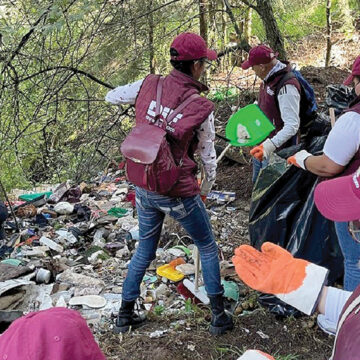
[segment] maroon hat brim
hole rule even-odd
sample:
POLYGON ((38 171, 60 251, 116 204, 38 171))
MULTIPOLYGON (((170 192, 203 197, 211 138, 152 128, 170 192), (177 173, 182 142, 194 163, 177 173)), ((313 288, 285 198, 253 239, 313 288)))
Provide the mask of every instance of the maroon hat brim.
POLYGON ((352 180, 353 175, 345 176, 334 179, 321 182, 315 189, 314 196, 315 203, 318 209, 323 216, 330 220, 343 222, 352 221, 360 219, 360 199, 355 195, 352 187, 353 179, 352 180))
POLYGON ((210 59, 208 60, 212 61, 217 59, 217 55, 216 51, 213 50, 207 49, 207 59, 210 59))
POLYGON ((354 75, 350 74, 352 75, 350 75, 344 80, 343 84, 347 86, 351 85, 353 81, 354 77, 354 75))
POLYGON ((241 68, 244 70, 250 69, 249 68, 253 65, 251 65, 249 60, 247 60, 241 64, 241 68))

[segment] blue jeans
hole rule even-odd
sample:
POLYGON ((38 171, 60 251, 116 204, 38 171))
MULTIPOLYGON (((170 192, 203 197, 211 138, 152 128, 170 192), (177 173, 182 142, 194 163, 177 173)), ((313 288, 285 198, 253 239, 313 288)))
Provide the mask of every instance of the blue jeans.
POLYGON ((156 251, 165 215, 168 214, 179 222, 189 234, 197 247, 198 247, 202 266, 202 270, 206 291, 210 296, 224 293, 220 278, 220 273, 218 253, 218 248, 212 231, 210 222, 204 205, 199 195, 186 198, 174 198, 161 195, 153 192, 149 192, 141 188, 136 188, 136 206, 138 214, 139 224, 139 244, 133 257, 129 265, 127 276, 124 282, 122 297, 125 301, 131 301, 136 299, 140 294, 140 285, 147 268, 156 256, 156 251))
POLYGON ((260 161, 255 158, 252 158, 253 170, 252 181, 254 185, 256 181, 258 176, 261 169, 266 167, 268 165, 268 161, 267 159, 263 159, 263 161, 260 161))
POLYGON ((360 269, 359 265, 360 259, 360 243, 354 240, 350 233, 348 229, 348 222, 335 222, 335 227, 341 250, 344 257, 344 268, 345 272, 344 277, 344 290, 353 291, 360 283, 360 269))

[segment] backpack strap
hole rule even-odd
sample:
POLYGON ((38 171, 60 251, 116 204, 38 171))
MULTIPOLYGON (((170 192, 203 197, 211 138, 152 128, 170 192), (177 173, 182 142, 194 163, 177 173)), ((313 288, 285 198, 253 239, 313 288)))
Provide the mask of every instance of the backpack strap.
POLYGON ((162 93, 163 87, 164 77, 160 76, 158 81, 156 93, 156 98, 155 117, 155 122, 157 122, 161 115, 161 103, 162 93))
POLYGON ((187 106, 193 101, 198 98, 200 98, 202 97, 198 94, 193 94, 190 96, 175 109, 171 113, 166 119, 166 122, 169 123, 175 118, 178 113, 179 113, 187 106))

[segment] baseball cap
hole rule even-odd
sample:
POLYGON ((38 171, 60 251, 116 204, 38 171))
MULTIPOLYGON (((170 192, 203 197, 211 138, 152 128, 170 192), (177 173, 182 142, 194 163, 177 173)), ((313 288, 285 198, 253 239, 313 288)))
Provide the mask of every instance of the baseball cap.
POLYGON ((352 67, 352 70, 351 74, 347 77, 343 83, 343 84, 348 86, 352 84, 355 75, 356 76, 360 76, 360 56, 358 56, 355 60, 352 67))
POLYGON ((314 196, 315 203, 318 209, 323 216, 333 221, 338 221, 343 222, 352 221, 360 219, 360 167, 354 174, 333 179, 321 182, 315 189, 314 196))
POLYGON ((173 41, 170 47, 171 60, 185 61, 188 60, 197 60, 202 58, 206 58, 210 60, 216 60, 217 56, 216 52, 207 48, 207 44, 203 38, 195 33, 186 32, 178 35, 173 41))
POLYGON ((77 311, 59 307, 32 313, 18 319, 0 336, 0 359, 13 360, 67 360, 71 359, 82 360, 107 360, 95 341, 93 336, 85 321, 77 311))
POLYGON ((257 46, 252 48, 249 52, 248 60, 242 63, 241 67, 245 70, 255 65, 265 64, 269 63, 272 59, 277 57, 278 53, 273 51, 271 48, 265 45, 259 45, 257 46))

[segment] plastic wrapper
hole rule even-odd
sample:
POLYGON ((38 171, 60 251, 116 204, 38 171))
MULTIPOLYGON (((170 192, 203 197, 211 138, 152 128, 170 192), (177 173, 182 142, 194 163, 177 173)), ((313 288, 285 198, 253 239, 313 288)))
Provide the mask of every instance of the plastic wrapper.
MULTIPOLYGON (((264 241, 268 241, 278 244, 292 253, 295 257, 304 259, 329 269, 329 286, 343 276, 343 258, 338 243, 333 222, 326 219, 321 215, 315 206, 313 196, 314 190, 320 179, 315 175, 294 166, 288 166, 285 160, 275 155, 269 165, 260 172, 258 179, 254 186, 249 217, 249 232, 251 245, 259 249, 264 241)), ((321 152, 327 136, 315 137, 307 148, 313 155, 321 152)), ((286 158, 299 150, 304 145, 296 145, 278 152, 286 158)), ((270 306, 279 315, 293 315, 292 311, 280 310, 278 306, 270 306)), ((281 302, 274 297, 272 301, 280 306, 281 302)))

